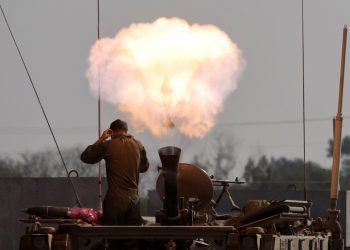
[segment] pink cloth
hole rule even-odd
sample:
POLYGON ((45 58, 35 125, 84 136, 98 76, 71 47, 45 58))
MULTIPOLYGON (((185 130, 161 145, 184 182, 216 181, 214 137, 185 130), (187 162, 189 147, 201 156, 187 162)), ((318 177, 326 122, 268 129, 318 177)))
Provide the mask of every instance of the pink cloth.
POLYGON ((73 207, 75 208, 71 208, 68 214, 70 218, 75 219, 80 219, 86 222, 99 224, 97 223, 99 223, 102 216, 102 211, 95 211, 94 209, 90 208, 85 208, 73 207))

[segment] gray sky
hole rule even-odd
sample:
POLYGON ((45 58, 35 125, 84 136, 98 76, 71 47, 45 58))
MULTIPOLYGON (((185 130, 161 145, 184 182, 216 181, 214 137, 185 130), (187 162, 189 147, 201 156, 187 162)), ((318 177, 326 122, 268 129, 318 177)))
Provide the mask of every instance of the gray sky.
MULTIPOLYGON (((225 0, 165 1, 154 0, 142 1, 127 1, 101 0, 100 18, 101 37, 114 37, 119 30, 135 22, 151 22, 160 17, 180 17, 191 23, 214 24, 227 33, 243 52, 247 65, 237 89, 225 102, 225 109, 217 118, 217 125, 209 135, 201 140, 192 140, 182 137, 157 139, 145 133, 134 135, 143 141, 151 158, 158 160, 156 150, 163 145, 177 145, 183 148, 182 161, 189 161, 195 155, 211 149, 212 137, 219 133, 232 134, 235 138, 238 159, 237 176, 249 155, 258 156, 265 153, 270 156, 303 157, 302 122, 280 122, 281 121, 302 121, 301 1, 260 0, 242 1, 225 0)), ((97 38, 97 1, 77 1, 1 0, 2 5, 56 136, 61 148, 92 143, 97 139, 97 101, 90 93, 85 75, 89 50, 97 38)), ((332 123, 330 118, 335 115, 337 110, 342 30, 343 26, 350 23, 350 1, 307 0, 304 5, 305 31, 305 80, 306 118, 319 120, 306 122, 306 158, 317 162, 326 167, 332 164, 326 157, 327 140, 332 137, 332 123)), ((54 143, 24 69, 8 31, 2 15, 0 21, 0 77, 1 81, 0 102, 1 123, 0 128, 0 155, 12 155, 25 151, 36 151, 54 147, 54 143)), ((347 64, 343 110, 343 135, 350 134, 349 120, 350 113, 349 68, 347 64)), ((102 127, 106 128, 115 117, 127 118, 108 103, 102 103, 102 127)))

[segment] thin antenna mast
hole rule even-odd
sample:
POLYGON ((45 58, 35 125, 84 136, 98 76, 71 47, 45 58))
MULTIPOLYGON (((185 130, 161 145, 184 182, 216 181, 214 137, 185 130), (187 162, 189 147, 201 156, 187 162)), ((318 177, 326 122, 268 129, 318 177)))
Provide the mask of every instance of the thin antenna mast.
MULTIPOLYGON (((100 71, 98 71, 99 76, 98 79, 99 84, 98 85, 98 139, 101 135, 101 100, 100 81, 100 71)), ((102 194, 102 177, 101 170, 102 166, 101 161, 98 164, 98 179, 99 193, 98 197, 99 201, 99 209, 101 210, 103 209, 102 194)), ((97 0, 97 38, 99 41, 100 37, 100 0, 97 0)))
POLYGON ((306 162, 306 141, 305 136, 306 138, 305 119, 305 75, 304 56, 304 1, 302 0, 302 83, 303 103, 303 159, 304 179, 303 186, 304 198, 305 202, 307 199, 307 181, 306 162))

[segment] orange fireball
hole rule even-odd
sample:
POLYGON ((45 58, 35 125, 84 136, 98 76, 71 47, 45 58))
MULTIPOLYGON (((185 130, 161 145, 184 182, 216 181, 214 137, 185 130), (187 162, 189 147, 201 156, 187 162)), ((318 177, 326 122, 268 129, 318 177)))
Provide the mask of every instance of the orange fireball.
POLYGON ((216 116, 223 108, 224 99, 237 88, 237 82, 245 64, 239 49, 230 39, 228 35, 213 25, 190 25, 184 20, 177 18, 160 18, 152 23, 138 23, 122 30, 113 38, 106 38, 98 40, 92 47, 89 59, 89 67, 87 75, 92 93, 97 96, 99 87, 102 99, 113 104, 121 111, 130 114, 130 119, 134 129, 141 131, 147 129, 153 134, 159 136, 166 134, 173 126, 189 137, 202 137, 213 128, 216 116))

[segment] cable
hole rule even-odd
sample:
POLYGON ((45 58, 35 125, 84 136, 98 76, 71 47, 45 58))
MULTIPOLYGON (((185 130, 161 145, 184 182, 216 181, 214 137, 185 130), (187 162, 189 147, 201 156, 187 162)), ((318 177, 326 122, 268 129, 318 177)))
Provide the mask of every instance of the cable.
MULTIPOLYGON (((226 122, 217 124, 216 126, 249 126, 268 125, 273 125, 292 124, 296 124, 301 123, 304 121, 302 120, 274 120, 276 121, 271 120, 269 121, 254 121, 234 122, 226 122)), ((332 121, 333 117, 321 117, 319 118, 313 118, 305 119, 305 122, 315 122, 332 121)), ((343 119, 350 119, 350 116, 344 116, 343 119)))
MULTIPOLYGON (((217 124, 216 127, 223 126, 238 126, 236 127, 245 126, 249 126, 272 125, 282 125, 297 124, 302 123, 302 120, 274 120, 269 121, 254 121, 232 122, 226 122, 217 124)), ((0 134, 16 131, 22 134, 27 134, 24 130, 28 131, 28 134, 45 134, 43 127, 21 126, 0 126, 0 134)), ((56 127, 56 133, 69 134, 74 134, 81 133, 79 134, 89 133, 95 130, 93 127, 81 127, 79 126, 73 127, 56 127)), ((305 119, 306 122, 321 122, 332 121, 333 117, 321 117, 319 118, 313 118, 305 119)), ((344 116, 343 119, 350 119, 350 116, 344 116)))
POLYGON ((77 203, 81 207, 82 205, 80 201, 74 185, 69 175, 69 172, 66 165, 54 134, 47 116, 40 99, 29 72, 22 55, 13 34, 8 22, 5 14, 1 5, 0 3, 0 5, 1 11, 6 23, 8 29, 11 35, 13 41, 16 47, 18 53, 21 59, 23 65, 25 69, 30 82, 33 89, 46 121, 57 149, 61 159, 63 165, 66 171, 68 177, 73 188, 77 203))

